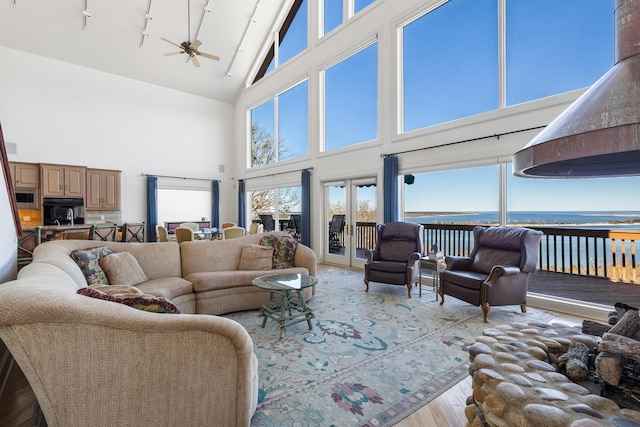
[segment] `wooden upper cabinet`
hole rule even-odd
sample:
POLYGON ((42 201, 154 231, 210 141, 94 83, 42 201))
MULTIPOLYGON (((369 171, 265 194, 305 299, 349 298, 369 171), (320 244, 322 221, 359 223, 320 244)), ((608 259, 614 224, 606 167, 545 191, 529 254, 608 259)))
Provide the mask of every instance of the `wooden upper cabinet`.
POLYGON ((86 168, 78 166, 57 165, 41 164, 42 192, 42 197, 72 197, 85 198, 86 168))
POLYGON ((86 174, 87 190, 85 204, 87 210, 120 210, 121 193, 120 189, 121 181, 121 172, 114 170, 86 169, 86 174))
POLYGON ((31 187, 36 188, 40 187, 40 167, 38 164, 13 162, 10 165, 11 174, 13 179, 14 188, 20 188, 31 187))

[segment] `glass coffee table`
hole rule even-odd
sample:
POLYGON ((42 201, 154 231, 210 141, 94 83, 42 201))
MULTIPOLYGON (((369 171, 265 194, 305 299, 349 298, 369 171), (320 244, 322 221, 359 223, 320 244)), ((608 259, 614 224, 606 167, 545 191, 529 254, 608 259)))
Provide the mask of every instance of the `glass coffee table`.
POLYGON ((312 327, 311 321, 314 317, 312 309, 307 306, 301 291, 318 283, 317 278, 306 274, 275 274, 273 275, 260 276, 252 281, 252 285, 270 292, 268 303, 264 305, 259 314, 264 317, 262 327, 265 327, 267 319, 270 318, 278 322, 280 326, 280 339, 284 337, 284 327, 306 320, 311 331, 312 327))

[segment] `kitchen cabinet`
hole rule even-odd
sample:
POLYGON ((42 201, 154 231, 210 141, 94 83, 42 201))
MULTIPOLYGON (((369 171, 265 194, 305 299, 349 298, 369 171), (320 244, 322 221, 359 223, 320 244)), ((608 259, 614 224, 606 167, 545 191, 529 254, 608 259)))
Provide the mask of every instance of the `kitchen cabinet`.
POLYGON ((41 191, 43 197, 72 197, 85 198, 86 167, 61 165, 41 164, 41 176, 42 186, 41 191))
POLYGON ((38 188, 40 185, 40 167, 38 164, 14 162, 10 162, 10 167, 13 183, 15 188, 38 188))
POLYGON ((121 193, 120 189, 121 181, 121 172, 116 170, 86 169, 86 182, 87 188, 86 192, 85 205, 87 210, 120 210, 121 193))

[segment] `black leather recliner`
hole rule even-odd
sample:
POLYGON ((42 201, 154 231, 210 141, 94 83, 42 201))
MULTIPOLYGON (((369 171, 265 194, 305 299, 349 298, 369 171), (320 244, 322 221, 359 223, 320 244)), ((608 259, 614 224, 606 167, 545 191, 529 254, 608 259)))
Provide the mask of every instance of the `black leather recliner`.
POLYGON ((440 284, 438 292, 442 298, 440 305, 444 303, 445 294, 482 307, 485 324, 491 306, 510 305, 520 305, 522 312, 526 312, 526 298, 529 274, 535 272, 537 267, 539 244, 543 233, 526 228, 505 226, 497 227, 479 227, 473 229, 474 247, 468 257, 449 256, 445 258, 447 269, 440 273, 440 284))
POLYGON ((420 272, 420 260, 423 249, 422 238, 422 225, 408 222, 392 222, 377 225, 378 234, 375 249, 365 251, 366 258, 364 282, 368 293, 370 281, 391 284, 407 286, 410 299, 412 286, 417 283, 420 272))

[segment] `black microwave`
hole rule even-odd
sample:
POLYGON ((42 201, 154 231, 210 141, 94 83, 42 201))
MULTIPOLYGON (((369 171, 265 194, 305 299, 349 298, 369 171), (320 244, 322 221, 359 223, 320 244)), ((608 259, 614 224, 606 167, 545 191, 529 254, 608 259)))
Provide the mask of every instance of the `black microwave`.
POLYGON ((16 188, 15 193, 18 209, 39 209, 40 207, 39 191, 38 188, 16 188))

